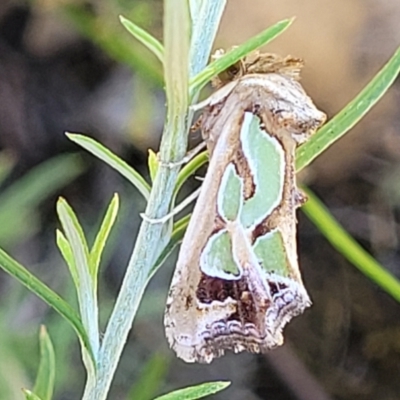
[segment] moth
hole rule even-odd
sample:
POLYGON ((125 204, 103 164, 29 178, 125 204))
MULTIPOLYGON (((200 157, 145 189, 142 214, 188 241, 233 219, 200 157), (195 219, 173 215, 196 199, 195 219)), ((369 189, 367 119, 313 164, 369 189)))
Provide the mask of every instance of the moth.
POLYGON ((325 114, 317 109, 298 81, 301 61, 289 57, 285 59, 269 55, 258 55, 246 60, 226 79, 227 83, 209 99, 201 120, 202 135, 206 143, 210 156, 209 166, 181 247, 167 302, 164 322, 168 343, 183 361, 208 363, 229 349, 237 353, 245 350, 254 353, 264 352, 283 343, 282 329, 291 319, 304 311, 311 303, 300 274, 296 246, 296 210, 306 199, 296 186, 295 169, 295 150, 298 145, 305 142, 325 120, 325 114))

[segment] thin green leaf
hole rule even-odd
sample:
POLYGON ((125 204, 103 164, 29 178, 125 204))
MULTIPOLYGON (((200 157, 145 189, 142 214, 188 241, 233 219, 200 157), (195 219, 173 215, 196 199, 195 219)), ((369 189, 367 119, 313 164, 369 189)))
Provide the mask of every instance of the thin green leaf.
POLYGON ((396 300, 400 303, 400 281, 398 280, 382 266, 349 235, 346 231, 334 218, 318 198, 307 188, 305 191, 309 199, 305 205, 301 208, 307 216, 332 245, 338 251, 345 257, 364 274, 372 280, 396 300))
POLYGON ((190 87, 190 93, 195 94, 203 88, 210 80, 212 78, 222 72, 253 51, 270 42, 286 30, 290 26, 294 19, 287 19, 281 21, 257 35, 253 37, 241 45, 231 50, 221 57, 212 62, 191 80, 190 87))
POLYGON ((69 269, 72 278, 74 282, 75 287, 79 287, 79 278, 72 250, 70 245, 64 234, 59 230, 57 228, 56 235, 56 239, 57 245, 69 269))
POLYGON ((41 326, 39 338, 40 342, 40 360, 38 372, 33 392, 43 400, 51 400, 53 395, 55 378, 55 358, 54 349, 50 338, 45 327, 46 326, 41 326))
POLYGON ((26 389, 22 389, 23 393, 24 393, 25 397, 26 400, 44 400, 31 391, 26 389))
POLYGON ((207 65, 216 34, 218 30, 223 12, 225 8, 227 0, 221 0, 217 1, 211 0, 198 0, 196 1, 189 1, 192 26, 190 49, 189 58, 189 76, 192 78, 197 74, 207 65))
POLYGON ((67 137, 72 141, 76 143, 103 161, 116 170, 133 184, 145 198, 147 200, 150 194, 150 187, 149 185, 140 174, 115 154, 95 140, 84 135, 67 133, 67 137))
POLYGON ((157 259, 151 270, 149 276, 149 280, 153 276, 162 265, 176 247, 176 246, 182 242, 191 215, 189 214, 184 217, 178 221, 174 224, 172 233, 169 241, 157 259))
POLYGON ((196 17, 197 19, 199 14, 200 14, 201 6, 203 2, 202 0, 189 0, 189 8, 192 22, 192 26, 196 21, 196 17))
POLYGON ((154 396, 162 382, 168 370, 168 361, 166 357, 158 353, 155 353, 146 364, 142 370, 139 377, 136 381, 134 385, 129 392, 127 399, 130 400, 150 400, 154 398, 154 396))
POLYGON ((162 44, 154 37, 143 29, 138 26, 131 21, 120 15, 120 20, 123 25, 136 39, 144 45, 163 63, 164 61, 164 49, 162 44))
POLYGON ((230 384, 230 382, 225 382, 221 381, 219 382, 214 382, 204 383, 199 385, 186 388, 178 390, 156 398, 155 400, 192 400, 199 399, 218 392, 227 388, 230 384))
POLYGON ((167 113, 167 121, 173 123, 177 119, 177 115, 187 112, 188 102, 188 88, 189 66, 188 62, 190 30, 190 20, 188 2, 179 0, 166 0, 164 3, 164 29, 165 55, 164 70, 166 98, 168 106, 167 113))
POLYGON ((352 128, 382 97, 397 77, 400 71, 400 47, 385 66, 380 70, 366 87, 343 109, 304 144, 300 146, 296 153, 296 166, 298 172, 312 162, 315 158, 352 128))
POLYGON ((183 234, 186 229, 190 220, 191 214, 189 214, 174 223, 173 228, 173 234, 177 233, 179 231, 183 230, 183 234))
POLYGON ((179 191, 188 178, 192 175, 202 166, 207 163, 209 158, 208 151, 204 151, 196 156, 185 165, 179 173, 175 187, 174 194, 176 195, 179 191))
POLYGON ((67 321, 68 321, 77 333, 93 359, 93 355, 86 332, 80 319, 76 311, 64 300, 57 294, 20 264, 0 248, 0 267, 6 272, 12 276, 56 311, 67 321))
POLYGON ((64 198, 60 197, 57 202, 57 212, 66 237, 71 247, 74 258, 77 263, 76 267, 78 272, 79 278, 82 279, 84 274, 89 273, 88 269, 83 271, 78 270, 80 266, 89 266, 89 248, 81 225, 74 211, 64 198))
POLYGON ((148 152, 148 165, 151 181, 153 182, 155 178, 159 165, 159 163, 157 155, 152 149, 149 149, 148 152))
POLYGON ((59 198, 57 205, 57 212, 63 228, 64 233, 71 247, 78 277, 77 293, 78 297, 80 312, 83 324, 87 332, 95 356, 98 350, 99 344, 98 315, 97 296, 95 288, 95 283, 91 277, 89 263, 89 249, 81 226, 76 215, 65 199, 59 198))
POLYGON ((118 214, 119 204, 119 199, 118 194, 114 194, 112 199, 107 210, 101 226, 98 232, 93 246, 90 253, 90 271, 94 285, 96 291, 97 285, 97 278, 98 270, 104 248, 112 228, 115 222, 116 218, 118 214))

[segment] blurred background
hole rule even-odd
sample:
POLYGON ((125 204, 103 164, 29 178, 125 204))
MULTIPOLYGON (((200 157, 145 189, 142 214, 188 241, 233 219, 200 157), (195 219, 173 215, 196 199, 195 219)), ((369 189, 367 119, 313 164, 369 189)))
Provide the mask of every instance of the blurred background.
MULTIPOLYGON (((64 131, 85 133, 109 147, 148 178, 146 160, 149 147, 157 151, 164 118, 164 100, 161 69, 156 59, 132 38, 119 23, 118 15, 122 14, 162 39, 162 2, 158 0, 0 0, 0 245, 65 298, 75 303, 72 281, 55 245, 55 230, 58 226, 55 210, 56 199, 61 195, 74 207, 89 237, 93 238, 105 209, 115 191, 121 194, 122 208, 103 263, 99 285, 103 328, 115 299, 135 238, 145 204, 140 195, 114 171, 67 140, 64 131)), ((176 255, 171 257, 149 285, 114 381, 110 398, 144 400, 176 388, 211 380, 232 380, 231 388, 216 395, 214 399, 251 400, 400 399, 400 305, 370 281, 334 250, 300 211, 299 216, 299 254, 304 280, 314 305, 286 328, 286 345, 263 356, 229 354, 208 366, 183 364, 167 347, 161 319, 176 255)), ((400 2, 396 0, 250 0, 229 0, 214 48, 227 48, 240 43, 281 19, 296 16, 295 24, 264 50, 304 58, 303 85, 320 109, 332 117, 353 98, 386 62, 400 44, 400 2)), ((400 112, 400 85, 395 84, 381 102, 347 135, 314 162, 299 178, 314 190, 348 231, 389 270, 400 279, 400 112)), ((21 387, 32 387, 39 359, 38 334, 40 324, 46 325, 54 342, 57 361, 56 400, 79 399, 85 382, 78 342, 72 329, 56 314, 18 283, 0 271, 0 399, 22 399, 21 387)), ((186 189, 188 194, 198 184, 194 178, 186 189)))

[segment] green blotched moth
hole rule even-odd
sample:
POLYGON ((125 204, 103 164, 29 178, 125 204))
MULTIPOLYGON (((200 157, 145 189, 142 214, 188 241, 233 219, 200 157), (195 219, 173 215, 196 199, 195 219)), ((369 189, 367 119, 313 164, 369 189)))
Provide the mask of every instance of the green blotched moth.
POLYGON ((296 244, 296 208, 306 200, 296 186, 294 161, 296 147, 305 141, 325 121, 326 115, 318 110, 297 81, 299 61, 289 58, 283 60, 269 56, 259 56, 245 67, 245 71, 209 99, 202 117, 202 133, 210 154, 209 168, 182 244, 166 307, 165 324, 168 342, 180 358, 188 362, 211 362, 213 358, 223 355, 225 350, 263 352, 283 343, 282 328, 295 316, 312 304, 302 282, 298 264, 296 244))

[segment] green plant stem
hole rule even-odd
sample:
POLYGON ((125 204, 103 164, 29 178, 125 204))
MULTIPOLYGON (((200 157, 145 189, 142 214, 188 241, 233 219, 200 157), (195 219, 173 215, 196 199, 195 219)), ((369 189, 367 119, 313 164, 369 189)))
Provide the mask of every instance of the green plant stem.
MULTIPOLYGON (((169 237, 166 233, 165 226, 160 224, 154 224, 144 221, 141 225, 134 250, 130 259, 125 277, 107 327, 102 345, 99 353, 96 382, 85 388, 83 400, 105 400, 122 351, 149 278, 149 275, 158 255, 155 249, 162 249, 161 243, 169 241, 169 237)), ((165 162, 176 161, 183 157, 186 151, 188 128, 191 123, 188 110, 189 104, 168 104, 169 107, 173 106, 175 110, 174 116, 168 113, 167 122, 163 135, 160 151, 161 159, 165 162)), ((146 209, 146 215, 153 218, 161 217, 168 213, 179 171, 179 166, 171 167, 161 163, 157 173, 146 209)), ((216 29, 210 29, 203 25, 198 27, 211 35, 195 35, 201 43, 195 43, 197 51, 206 53, 200 59, 204 60, 204 65, 198 65, 199 70, 204 67, 209 55, 210 43, 213 42, 216 29)), ((165 0, 165 24, 173 24, 175 12, 181 0, 165 0)), ((206 5, 211 9, 220 7, 219 2, 211 1, 203 1, 202 9, 204 14, 218 17, 222 14, 205 10, 206 5)), ((165 42, 165 67, 168 68, 168 44, 165 42)), ((218 25, 220 20, 210 19, 203 23, 218 25)), ((195 71, 190 71, 189 75, 195 71)))

